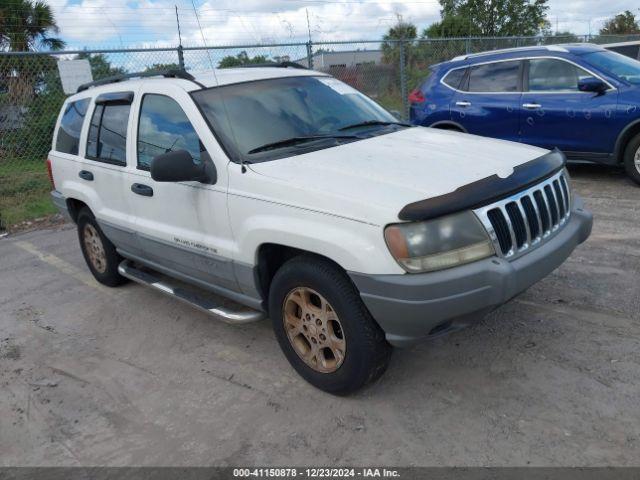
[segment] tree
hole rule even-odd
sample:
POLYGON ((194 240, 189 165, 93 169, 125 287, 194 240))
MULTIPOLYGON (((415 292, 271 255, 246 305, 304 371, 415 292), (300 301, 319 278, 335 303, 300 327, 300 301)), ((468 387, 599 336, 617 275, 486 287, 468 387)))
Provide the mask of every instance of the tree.
POLYGON ((456 14, 443 17, 441 21, 434 23, 422 31, 422 38, 441 38, 464 37, 472 36, 471 30, 471 26, 467 19, 459 15, 456 14))
POLYGON ((606 21, 603 27, 600 31, 600 35, 619 35, 636 34, 640 33, 640 26, 634 15, 631 11, 628 10, 606 21))
POLYGON ((533 36, 547 31, 550 25, 545 16, 548 10, 548 0, 439 0, 442 7, 441 14, 443 19, 425 30, 424 35, 435 37, 451 36, 533 36))
POLYGON ((53 35, 59 32, 52 9, 42 0, 0 0, 0 49, 7 51, 33 51, 45 49, 50 50, 59 50, 65 47, 65 42, 53 35))
POLYGON ((181 67, 176 63, 156 63, 152 65, 147 67, 146 66, 145 72, 156 71, 177 70, 181 70, 181 67))
MULTIPOLYGON (((0 51, 8 51, 13 52, 22 51, 55 50, 64 49, 65 43, 54 35, 59 32, 52 9, 42 0, 0 0, 0 51)), ((52 65, 55 65, 55 60, 47 56, 37 58, 17 57, 6 57, 0 58, 0 77, 7 77, 8 97, 17 104, 23 105, 35 94, 34 89, 44 71, 50 70, 52 65)))
POLYGON ((381 46, 383 57, 383 63, 395 64, 399 61, 400 53, 400 45, 399 40, 408 40, 411 42, 405 43, 405 54, 407 57, 411 55, 411 45, 417 37, 417 29, 414 24, 404 21, 402 16, 398 15, 396 24, 389 28, 388 32, 383 36, 383 40, 381 46))
POLYGON ((108 77, 120 75, 127 73, 125 68, 121 67, 113 67, 111 63, 104 54, 92 54, 83 52, 77 55, 75 59, 88 59, 90 64, 93 78, 95 80, 108 77))
POLYGON ((231 55, 226 56, 221 59, 218 65, 218 68, 227 68, 236 67, 249 64, 260 64, 267 63, 268 61, 267 57, 263 55, 259 55, 254 57, 249 57, 246 51, 242 51, 235 56, 231 55))

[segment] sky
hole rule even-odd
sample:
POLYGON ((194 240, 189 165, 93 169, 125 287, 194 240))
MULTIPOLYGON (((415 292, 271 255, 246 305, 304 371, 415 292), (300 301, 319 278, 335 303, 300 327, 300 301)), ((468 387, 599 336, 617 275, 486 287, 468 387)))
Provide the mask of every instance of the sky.
MULTIPOLYGON (((398 0, 394 1, 374 0, 192 0, 112 0, 47 0, 54 9, 61 30, 60 35, 70 48, 90 48, 172 46, 178 43, 176 8, 180 20, 182 44, 186 46, 274 43, 306 41, 309 37, 315 42, 378 39, 396 22, 398 16, 417 25, 419 31, 439 19, 440 6, 437 0, 398 0)), ((550 0, 549 19, 554 29, 569 30, 579 34, 596 33, 606 19, 625 10, 631 10, 640 17, 639 3, 635 0, 550 0)))

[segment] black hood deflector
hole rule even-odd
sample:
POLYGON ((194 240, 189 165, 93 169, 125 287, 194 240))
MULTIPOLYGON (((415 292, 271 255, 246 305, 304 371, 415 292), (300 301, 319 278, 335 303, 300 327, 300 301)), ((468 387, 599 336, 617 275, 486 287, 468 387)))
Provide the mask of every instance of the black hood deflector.
POLYGON ((557 149, 541 157, 515 167, 513 172, 508 178, 501 178, 495 174, 470 184, 465 185, 450 193, 436 197, 409 204, 402 209, 399 214, 399 219, 406 221, 421 221, 428 220, 458 212, 482 207, 500 200, 540 182, 561 170, 566 165, 566 159, 563 153, 557 149))

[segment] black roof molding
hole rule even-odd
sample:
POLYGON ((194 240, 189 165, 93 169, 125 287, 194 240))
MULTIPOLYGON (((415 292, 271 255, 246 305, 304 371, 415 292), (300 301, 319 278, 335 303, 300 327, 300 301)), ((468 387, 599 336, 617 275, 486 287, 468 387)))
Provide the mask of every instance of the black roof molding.
POLYGON ((289 61, 284 61, 282 62, 269 62, 250 64, 245 64, 237 66, 240 68, 262 68, 266 67, 279 68, 286 68, 303 69, 307 70, 308 68, 298 63, 289 61))
POLYGON ((196 81, 194 77, 185 70, 177 69, 168 69, 166 70, 156 70, 124 74, 105 78, 80 85, 77 90, 77 93, 84 91, 92 87, 100 86, 114 83, 118 83, 129 79, 161 76, 167 78, 178 78, 191 81, 204 88, 203 85, 196 81))
POLYGON ((556 173, 566 165, 566 156, 558 149, 533 160, 515 167, 513 172, 508 178, 501 178, 496 174, 461 187, 451 193, 409 204, 402 209, 399 214, 399 219, 406 221, 424 221, 467 210, 483 207, 523 190, 540 182, 556 173))

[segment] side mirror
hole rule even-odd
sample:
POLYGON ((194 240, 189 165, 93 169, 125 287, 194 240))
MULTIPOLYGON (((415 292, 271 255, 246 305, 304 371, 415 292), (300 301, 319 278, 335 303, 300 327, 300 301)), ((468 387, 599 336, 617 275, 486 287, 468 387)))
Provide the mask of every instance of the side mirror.
POLYGON ((579 81, 578 86, 579 91, 584 92, 589 92, 596 93, 600 95, 604 93, 609 89, 608 85, 601 80, 594 77, 588 77, 579 81))
POLYGON ((151 162, 150 169, 152 179, 158 182, 167 182, 196 181, 208 184, 214 184, 217 179, 215 167, 210 157, 207 152, 202 152, 202 162, 196 162, 192 157, 190 153, 185 150, 176 150, 154 157, 151 162))

